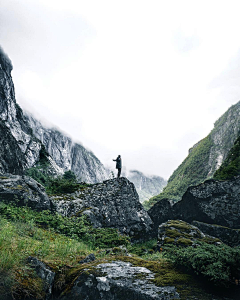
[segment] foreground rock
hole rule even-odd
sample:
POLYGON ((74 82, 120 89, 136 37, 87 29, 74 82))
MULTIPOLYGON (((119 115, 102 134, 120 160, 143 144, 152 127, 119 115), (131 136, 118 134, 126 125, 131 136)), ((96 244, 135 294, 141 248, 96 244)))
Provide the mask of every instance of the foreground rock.
MULTIPOLYGON (((197 221, 210 224, 214 224, 226 227, 238 229, 240 228, 240 200, 239 196, 240 192, 240 175, 231 180, 221 181, 211 179, 206 181, 200 185, 189 187, 184 195, 183 194, 182 200, 171 206, 169 201, 165 199, 155 204, 148 212, 154 224, 154 228, 158 227, 161 223, 171 219, 180 219, 190 223, 197 221)), ((213 235, 223 240, 223 231, 215 230, 213 235)))
POLYGON ((2 201, 6 203, 13 203, 19 206, 27 206, 40 211, 43 210, 52 209, 52 204, 50 200, 47 195, 43 186, 33 179, 27 176, 12 175, 8 174, 9 175, 0 176, 0 202, 2 201))
POLYGON ((154 275, 148 268, 131 266, 133 265, 129 262, 117 261, 109 263, 102 263, 90 269, 85 269, 83 273, 77 278, 71 290, 62 297, 61 300, 68 300, 66 299, 76 300, 80 299, 85 300, 95 300, 99 299, 104 300, 110 300, 131 299, 146 300, 159 299, 163 300, 180 299, 179 295, 174 286, 158 287, 150 281, 154 279, 154 275))
POLYGON ((208 243, 213 244, 218 244, 222 242, 218 239, 214 237, 205 234, 195 226, 192 225, 186 222, 179 220, 169 220, 168 222, 164 223, 161 224, 158 229, 158 248, 160 248, 165 245, 168 244, 173 244, 179 246, 188 247, 186 246, 191 246, 198 243, 199 241, 208 243))
POLYGON ((133 183, 124 178, 115 179, 104 181, 103 183, 90 186, 71 194, 67 198, 66 196, 50 197, 56 207, 56 211, 65 216, 79 216, 83 214, 87 215, 92 224, 96 227, 110 227, 117 228, 122 233, 130 235, 134 240, 142 240, 147 237, 152 233, 152 222, 149 216, 139 201, 139 198, 133 183))

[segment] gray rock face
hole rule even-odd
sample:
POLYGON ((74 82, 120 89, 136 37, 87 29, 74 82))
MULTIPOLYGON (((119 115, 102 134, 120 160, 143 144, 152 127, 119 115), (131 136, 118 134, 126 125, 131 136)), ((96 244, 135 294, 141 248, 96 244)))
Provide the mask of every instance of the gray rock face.
POLYGON ((58 130, 53 128, 48 128, 42 125, 42 123, 34 118, 32 115, 25 113, 25 116, 27 120, 29 125, 32 129, 34 134, 44 145, 46 149, 51 156, 54 160, 58 167, 62 169, 63 171, 72 170, 80 181, 84 181, 90 183, 95 183, 100 182, 108 178, 108 174, 102 163, 99 160, 92 152, 87 150, 81 145, 76 143, 70 138, 65 135, 58 130))
POLYGON ((212 224, 216 224, 233 228, 240 228, 240 200, 239 196, 240 192, 240 175, 232 180, 225 181, 209 180, 197 186, 189 187, 187 191, 183 196, 182 200, 174 205, 173 208, 175 216, 188 222, 192 222, 194 220, 212 224))
POLYGON ((233 229, 226 227, 221 226, 219 225, 209 224, 197 221, 193 221, 192 224, 196 226, 203 232, 206 234, 217 237, 221 240, 228 245, 232 247, 240 245, 240 229, 233 229))
POLYGON ((94 272, 87 270, 80 275, 75 282, 74 285, 68 294, 61 298, 63 300, 71 299, 72 300, 77 300, 81 298, 83 300, 95 300, 99 299, 106 300, 118 300, 127 299, 150 300, 154 299, 163 300, 178 299, 180 298, 174 286, 158 287, 154 285, 151 281, 154 277, 154 274, 149 270, 143 267, 136 267, 129 263, 121 261, 114 261, 111 263, 105 263, 97 265, 94 272))
POLYGON ((36 258, 31 256, 29 257, 28 257, 27 261, 31 267, 35 269, 36 272, 38 277, 39 277, 43 280, 44 284, 43 288, 46 294, 46 299, 49 299, 51 296, 52 292, 52 288, 54 281, 55 273, 48 268, 45 264, 36 258))
POLYGON ((139 198, 141 203, 145 201, 145 200, 149 200, 152 197, 159 194, 167 184, 167 181, 162 178, 163 177, 152 175, 153 176, 148 176, 136 170, 130 170, 130 171, 126 173, 126 177, 132 182, 133 182, 139 195, 139 198))
POLYGON ((45 192, 43 186, 31 178, 26 176, 12 175, 9 174, 4 176, 0 176, 0 202, 2 201, 6 203, 13 203, 19 206, 28 206, 39 211, 42 210, 52 209, 52 204, 45 192))
MULTIPOLYGON (((149 214, 154 223, 154 228, 155 228, 167 220, 174 219, 180 219, 190 223, 196 221, 212 224, 215 224, 236 229, 240 228, 240 200, 239 196, 240 192, 240 176, 233 178, 235 179, 224 181, 212 180, 208 180, 201 184, 196 186, 189 187, 185 194, 183 195, 182 200, 178 202, 171 207, 170 203, 165 199, 158 202, 149 210, 149 214)), ((214 231, 214 235, 210 231, 206 233, 216 236, 222 240, 225 240, 219 229, 214 231)))
POLYGON ((134 239, 141 240, 150 234, 152 230, 152 222, 146 211, 143 208, 139 200, 139 198, 133 183, 122 177, 123 178, 108 180, 102 183, 96 184, 69 195, 69 200, 64 197, 51 197, 51 199, 56 206, 56 210, 61 214, 67 216, 79 215, 83 214, 87 215, 92 223, 96 227, 110 227, 117 228, 121 233, 128 234, 134 239))
POLYGON ((158 202, 152 207, 148 211, 148 213, 154 224, 153 231, 154 229, 154 234, 157 235, 158 227, 161 224, 165 222, 174 218, 173 212, 172 210, 172 206, 171 202, 167 199, 162 199, 162 200, 158 202))
POLYGON ((108 178, 108 174, 104 167, 94 154, 79 144, 74 143, 71 139, 55 129, 46 128, 38 121, 31 116, 26 114, 24 115, 22 110, 16 102, 15 95, 14 86, 11 75, 12 67, 11 61, 6 55, 0 47, 0 118, 1 122, 0 126, 1 134, 0 144, 5 147, 0 150, 0 172, 5 173, 11 172, 15 174, 22 174, 23 170, 32 167, 38 162, 40 151, 44 145, 49 154, 49 173, 52 175, 59 175, 66 171, 71 169, 77 176, 79 180, 93 183, 99 182, 108 178), (16 164, 14 169, 13 164, 8 158, 5 152, 10 151, 9 155, 16 164))

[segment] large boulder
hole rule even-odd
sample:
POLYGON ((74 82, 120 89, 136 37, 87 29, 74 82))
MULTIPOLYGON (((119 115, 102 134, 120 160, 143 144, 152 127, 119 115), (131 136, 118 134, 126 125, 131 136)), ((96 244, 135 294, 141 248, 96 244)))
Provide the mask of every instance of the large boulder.
POLYGON ((222 242, 216 238, 203 233, 199 228, 181 220, 170 220, 161 224, 158 229, 158 247, 159 249, 165 245, 172 244, 183 247, 191 246, 199 242, 205 242, 211 244, 217 244, 222 242))
POLYGON ((56 207, 56 211, 63 215, 71 217, 72 216, 79 216, 83 214, 87 215, 94 227, 108 227, 117 228, 121 233, 130 235, 133 240, 141 240, 150 236, 152 232, 152 222, 148 214, 139 201, 139 198, 133 183, 123 177, 119 179, 106 180, 102 183, 96 184, 90 186, 79 190, 72 194, 55 197, 50 197, 56 207))
POLYGON ((173 219, 173 214, 172 205, 169 199, 162 199, 162 200, 158 202, 152 207, 148 210, 148 213, 154 223, 153 230, 156 236, 158 228, 159 224, 161 224, 171 219, 173 219))
POLYGON ((238 176, 233 179, 224 181, 213 180, 208 180, 201 184, 196 186, 189 187, 183 196, 181 201, 180 201, 173 206, 173 210, 175 217, 189 222, 195 221, 194 220, 211 224, 216 224, 233 228, 240 228, 240 200, 239 196, 240 192, 240 176, 238 176))
POLYGON ((10 203, 14 203, 18 206, 26 206, 30 207, 39 211, 43 210, 52 209, 53 207, 51 202, 47 195, 43 186, 33 179, 27 176, 22 176, 16 175, 8 174, 0 177, 0 202, 10 203))
POLYGON ((200 229, 204 233, 218 238, 228 245, 233 247, 234 246, 240 246, 240 229, 234 229, 218 225, 213 224, 209 224, 197 221, 193 221, 192 224, 200 229))
MULTIPOLYGON (((190 223, 196 221, 238 229, 240 228, 240 200, 239 196, 240 192, 240 175, 231 180, 221 181, 212 179, 196 186, 189 187, 183 196, 181 201, 178 202, 171 206, 169 201, 165 199, 161 200, 157 203, 149 210, 149 214, 154 223, 154 228, 158 227, 161 223, 171 219, 180 219, 190 223)), ((219 231, 215 230, 216 234, 219 231)), ((222 235, 217 237, 222 238, 222 235)))
POLYGON ((114 300, 129 299, 147 300, 160 299, 164 300, 177 299, 181 299, 174 286, 157 287, 157 286, 153 284, 151 280, 154 279, 154 274, 148 269, 144 267, 137 267, 128 262, 118 261, 114 261, 112 262, 99 264, 94 267, 85 270, 75 281, 70 291, 66 291, 66 294, 59 299, 64 300, 68 299, 75 300, 81 299, 84 300, 95 300, 99 299, 104 300, 114 300))

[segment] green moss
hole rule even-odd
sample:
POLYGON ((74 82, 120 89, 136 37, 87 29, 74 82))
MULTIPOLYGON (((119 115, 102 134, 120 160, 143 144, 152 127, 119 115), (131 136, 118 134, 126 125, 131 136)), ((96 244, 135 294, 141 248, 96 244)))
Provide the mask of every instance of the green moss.
POLYGON ((182 234, 178 231, 173 229, 168 229, 167 227, 166 232, 167 237, 174 238, 180 237, 181 235, 182 234))
POLYGON ((167 237, 164 239, 164 243, 169 244, 169 243, 173 243, 176 241, 174 240, 176 239, 167 237))
POLYGON ((168 221, 167 224, 170 226, 168 227, 173 227, 180 230, 184 230, 188 232, 192 229, 191 228, 190 224, 187 223, 183 221, 175 220, 170 220, 172 221, 168 221))
POLYGON ((183 238, 179 238, 177 241, 178 246, 179 245, 190 246, 194 243, 189 239, 183 238))
POLYGON ((9 177, 1 176, 0 175, 0 179, 9 179, 9 177))

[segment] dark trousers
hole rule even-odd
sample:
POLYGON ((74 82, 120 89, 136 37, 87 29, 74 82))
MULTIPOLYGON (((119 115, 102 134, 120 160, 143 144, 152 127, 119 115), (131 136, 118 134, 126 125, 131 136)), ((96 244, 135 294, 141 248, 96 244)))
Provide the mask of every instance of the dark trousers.
POLYGON ((118 172, 117 177, 119 178, 121 174, 121 168, 118 168, 118 172))

